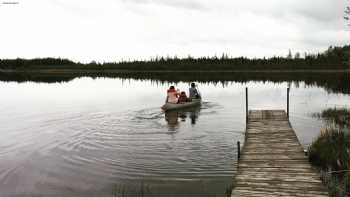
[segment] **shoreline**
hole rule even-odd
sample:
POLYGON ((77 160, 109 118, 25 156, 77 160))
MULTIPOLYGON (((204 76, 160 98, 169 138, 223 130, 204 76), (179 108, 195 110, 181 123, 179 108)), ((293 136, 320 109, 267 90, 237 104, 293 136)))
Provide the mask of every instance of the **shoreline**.
POLYGON ((279 69, 245 70, 199 70, 201 71, 195 70, 134 70, 112 69, 103 69, 99 70, 93 69, 36 69, 32 70, 24 69, 23 70, 17 69, 0 69, 0 73, 13 74, 93 74, 97 73, 101 74, 105 73, 106 74, 111 74, 134 73, 350 73, 350 69, 279 69))
POLYGON ((113 78, 143 80, 152 80, 162 82, 169 82, 173 83, 182 82, 193 82, 191 81, 203 82, 224 83, 233 81, 243 83, 250 81, 269 81, 277 83, 286 82, 304 82, 308 85, 314 85, 325 88, 328 91, 336 93, 346 93, 350 94, 350 69, 296 69, 292 70, 288 69, 280 70, 273 69, 263 70, 206 70, 202 71, 186 70, 151 70, 147 71, 143 70, 131 70, 109 69, 100 70, 86 69, 65 69, 42 69, 32 70, 24 69, 20 70, 16 69, 0 69, 0 81, 9 82, 42 82, 46 83, 67 82, 80 77, 85 77, 98 78, 98 77, 113 78))

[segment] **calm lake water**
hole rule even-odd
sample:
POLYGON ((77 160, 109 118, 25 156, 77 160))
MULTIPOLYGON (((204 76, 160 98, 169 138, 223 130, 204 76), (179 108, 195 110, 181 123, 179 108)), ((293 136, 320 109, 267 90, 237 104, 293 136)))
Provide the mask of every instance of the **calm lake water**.
MULTIPOLYGON (((350 107, 350 95, 327 93, 323 88, 307 87, 303 84, 285 83, 276 84, 259 82, 218 84, 208 83, 198 84, 204 99, 203 105, 198 108, 164 114, 159 107, 164 103, 166 90, 170 84, 157 82, 101 78, 80 78, 66 83, 33 83, 0 82, 0 129, 0 197, 43 196, 47 197, 92 196, 100 197, 119 196, 126 192, 130 196, 139 196, 170 197, 225 196, 225 190, 230 186, 235 173, 236 155, 236 141, 244 141, 245 117, 245 87, 249 87, 249 109, 286 109, 286 88, 291 86, 290 99, 290 109, 291 123, 304 147, 307 147, 318 134, 324 123, 320 120, 313 118, 313 114, 332 107, 350 107)), ((189 83, 177 83, 176 87, 187 90, 189 83)))

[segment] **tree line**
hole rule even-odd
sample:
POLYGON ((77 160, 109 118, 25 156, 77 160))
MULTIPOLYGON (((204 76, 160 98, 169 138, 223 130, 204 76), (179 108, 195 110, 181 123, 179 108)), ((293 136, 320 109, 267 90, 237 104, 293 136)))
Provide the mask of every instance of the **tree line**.
POLYGON ((329 47, 324 53, 310 54, 305 53, 303 56, 298 52, 293 56, 290 50, 286 57, 279 57, 279 56, 267 58, 230 57, 224 54, 220 56, 194 58, 190 56, 185 58, 171 57, 159 57, 153 58, 147 61, 141 61, 137 60, 131 61, 111 62, 101 63, 93 62, 85 64, 78 62, 74 62, 68 59, 54 58, 18 59, 0 59, 0 68, 3 69, 52 69, 84 69, 105 70, 114 69, 139 71, 158 70, 214 70, 250 70, 273 69, 339 69, 350 68, 350 45, 346 45, 341 47, 329 47))

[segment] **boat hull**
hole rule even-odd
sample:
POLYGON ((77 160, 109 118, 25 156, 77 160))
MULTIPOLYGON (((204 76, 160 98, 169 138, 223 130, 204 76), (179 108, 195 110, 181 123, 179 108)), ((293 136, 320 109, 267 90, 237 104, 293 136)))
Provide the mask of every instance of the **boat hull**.
POLYGON ((194 99, 190 102, 187 102, 175 104, 173 103, 168 103, 164 104, 161 108, 165 111, 181 109, 186 108, 197 106, 201 104, 201 99, 194 99))

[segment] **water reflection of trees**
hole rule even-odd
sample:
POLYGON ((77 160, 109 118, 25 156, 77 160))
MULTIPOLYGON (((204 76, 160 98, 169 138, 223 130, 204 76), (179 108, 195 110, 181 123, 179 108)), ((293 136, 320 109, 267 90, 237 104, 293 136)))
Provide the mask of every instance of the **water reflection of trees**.
POLYGON ((346 128, 350 129, 350 110, 345 108, 331 108, 323 110, 321 113, 316 113, 315 112, 314 117, 321 118, 331 125, 333 124, 340 127, 341 128, 346 128))
POLYGON ((213 72, 138 72, 108 73, 50 73, 29 73, 0 73, 0 81, 11 81, 24 82, 28 81, 53 83, 54 82, 64 82, 69 81, 77 77, 82 77, 86 76, 94 78, 99 77, 104 77, 139 80, 150 80, 160 84, 167 83, 189 82, 196 81, 204 83, 208 83, 226 86, 233 82, 244 83, 252 81, 269 82, 277 83, 290 82, 297 83, 302 82, 309 86, 321 87, 330 92, 337 93, 343 93, 350 94, 350 73, 346 73, 339 72, 333 73, 321 72, 317 73, 309 72, 296 72, 292 73, 286 72, 213 72))
POLYGON ((165 112, 165 119, 168 124, 168 126, 170 130, 176 130, 176 129, 179 124, 179 120, 182 122, 186 122, 188 118, 189 119, 191 124, 194 125, 195 125, 199 116, 201 108, 200 106, 196 106, 198 107, 185 108, 187 109, 174 110, 165 112))

